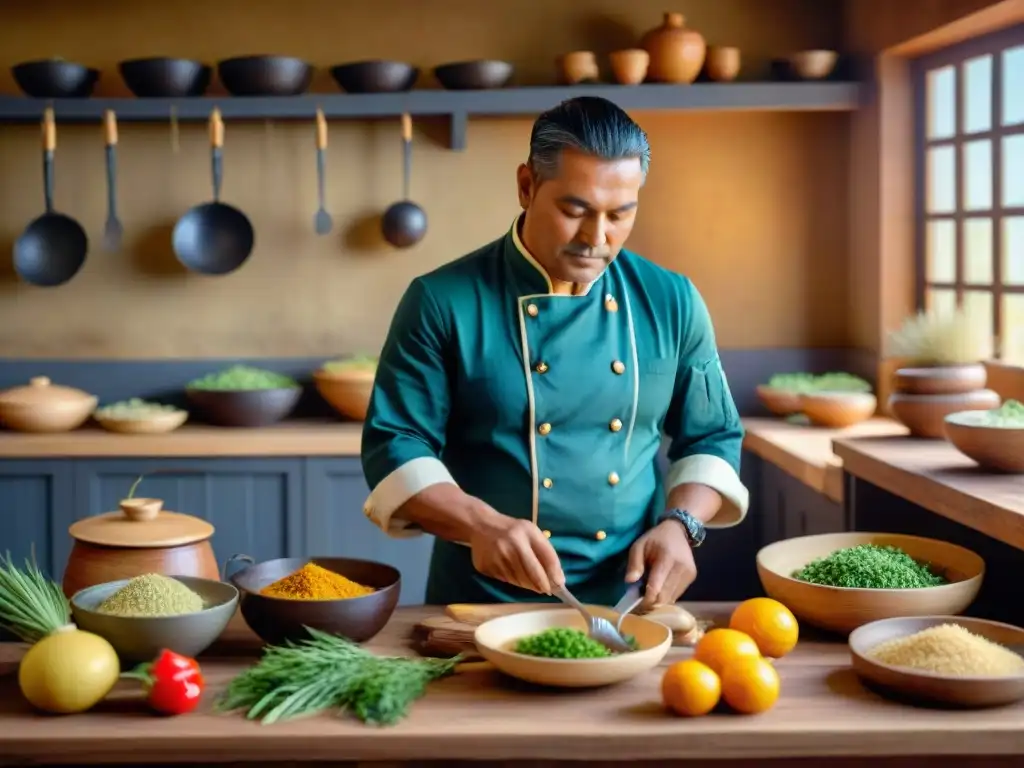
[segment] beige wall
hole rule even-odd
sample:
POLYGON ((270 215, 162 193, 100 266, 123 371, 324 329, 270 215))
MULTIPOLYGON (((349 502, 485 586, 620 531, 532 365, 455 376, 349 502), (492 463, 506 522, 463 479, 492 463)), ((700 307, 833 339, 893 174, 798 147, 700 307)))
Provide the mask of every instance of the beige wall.
MULTIPOLYGON (((468 152, 451 153, 429 137, 443 134, 443 124, 426 123, 416 135, 412 196, 427 207, 431 228, 425 241, 406 253, 387 250, 377 237, 375 218, 401 190, 397 123, 331 123, 328 195, 337 230, 327 239, 312 234, 315 188, 312 126, 304 124, 227 124, 225 198, 253 218, 259 244, 249 264, 230 277, 208 278, 182 274, 170 254, 169 231, 179 214, 210 196, 204 128, 185 126, 175 154, 167 125, 122 125, 119 163, 125 253, 109 255, 100 248, 105 209, 102 139, 98 126, 63 127, 58 131, 57 207, 82 221, 94 244, 86 267, 74 281, 57 289, 32 289, 4 276, 0 283, 0 356, 126 357, 324 355, 379 346, 399 296, 411 278, 502 234, 516 212, 513 171, 525 155, 531 120, 476 120, 470 123, 468 152)), ((871 273, 854 271, 847 258, 849 116, 841 114, 647 114, 637 115, 653 143, 653 166, 631 247, 667 266, 690 274, 707 297, 725 348, 825 345, 870 341, 870 321, 856 320, 851 338, 847 316, 858 317, 855 296, 870 301, 871 273), (856 292, 847 295, 848 271, 856 292)), ((627 5, 609 0, 504 0, 500 2, 382 0, 376 4, 303 0, 284 3, 261 0, 182 1, 171 3, 28 1, 5 3, 0 13, 0 65, 53 55, 81 61, 105 70, 98 93, 122 95, 116 61, 145 55, 182 55, 211 61, 236 54, 274 52, 301 55, 319 66, 373 56, 401 58, 423 66, 472 57, 508 58, 517 64, 520 82, 551 83, 557 53, 589 47, 602 53, 632 44, 671 7, 648 0, 627 5)), ((837 4, 808 0, 689 0, 679 7, 711 43, 741 45, 751 71, 763 71, 768 59, 796 48, 837 46, 842 34, 837 4)), ((4 252, 42 205, 36 126, 0 126, 0 247, 4 252)), ((336 92, 322 77, 318 89, 336 92)), ((15 93, 9 78, 0 89, 15 93)))

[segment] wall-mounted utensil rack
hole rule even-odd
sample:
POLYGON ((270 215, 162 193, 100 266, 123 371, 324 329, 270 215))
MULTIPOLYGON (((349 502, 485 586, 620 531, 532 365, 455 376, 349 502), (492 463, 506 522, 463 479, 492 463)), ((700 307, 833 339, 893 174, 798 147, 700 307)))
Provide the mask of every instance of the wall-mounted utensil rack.
POLYGON ((289 97, 207 97, 182 99, 94 98, 45 100, 6 96, 0 98, 0 123, 39 122, 46 106, 53 106, 58 122, 67 123, 101 121, 106 110, 114 110, 119 122, 155 122, 169 120, 173 110, 178 121, 207 121, 214 107, 219 107, 225 120, 297 119, 314 120, 318 106, 328 119, 374 119, 397 118, 405 112, 415 117, 446 116, 450 118, 449 149, 465 150, 468 119, 478 116, 535 115, 570 97, 585 95, 606 97, 629 111, 656 110, 693 111, 851 111, 858 108, 860 88, 856 82, 765 82, 757 83, 700 83, 689 85, 602 85, 555 87, 519 87, 471 91, 423 90, 376 94, 311 94, 289 97))

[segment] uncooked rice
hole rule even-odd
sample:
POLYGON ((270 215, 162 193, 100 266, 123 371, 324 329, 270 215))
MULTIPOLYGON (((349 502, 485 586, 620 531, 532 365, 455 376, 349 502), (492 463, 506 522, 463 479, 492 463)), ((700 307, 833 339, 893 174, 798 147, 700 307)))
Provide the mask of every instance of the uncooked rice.
POLYGON ((888 665, 955 677, 971 677, 976 676, 997 677, 1024 674, 1024 658, 1005 647, 970 632, 962 626, 954 624, 943 624, 926 629, 909 636, 886 641, 871 649, 868 654, 873 660, 888 665))

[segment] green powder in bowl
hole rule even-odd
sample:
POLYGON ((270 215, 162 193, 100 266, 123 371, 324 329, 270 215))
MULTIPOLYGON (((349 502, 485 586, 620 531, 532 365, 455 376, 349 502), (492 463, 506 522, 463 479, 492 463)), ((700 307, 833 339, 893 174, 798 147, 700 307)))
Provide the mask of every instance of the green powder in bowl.
POLYGON ((276 389, 291 389, 300 387, 298 382, 290 376, 276 372, 242 365, 236 365, 221 371, 208 374, 192 381, 187 385, 187 389, 214 391, 252 391, 276 389))
POLYGON ((910 589, 934 587, 948 583, 945 577, 932 571, 927 564, 917 562, 904 551, 896 547, 864 544, 835 551, 827 556, 813 561, 793 573, 792 578, 823 586, 866 589, 910 589))
POLYGON ((1011 399, 1005 401, 999 408, 982 411, 963 411, 951 414, 946 417, 946 421, 954 424, 972 427, 983 427, 997 429, 1024 429, 1024 405, 1019 401, 1011 399))
POLYGON ((151 573, 135 577, 114 593, 101 602, 95 611, 99 613, 124 617, 149 617, 172 616, 199 612, 205 608, 203 598, 178 580, 158 574, 151 573))

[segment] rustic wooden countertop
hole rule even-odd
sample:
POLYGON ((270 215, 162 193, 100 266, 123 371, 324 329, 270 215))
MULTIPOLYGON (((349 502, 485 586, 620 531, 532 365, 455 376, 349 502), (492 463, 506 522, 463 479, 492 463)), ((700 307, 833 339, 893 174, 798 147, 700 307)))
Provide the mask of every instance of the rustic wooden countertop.
POLYGON ((984 470, 945 441, 879 437, 873 438, 835 440, 834 448, 846 472, 930 511, 953 520, 1024 551, 1024 476, 995 473, 984 470))
MULTIPOLYGON (((416 703, 408 719, 391 728, 368 727, 345 717, 327 716, 263 726, 235 714, 212 714, 209 695, 197 713, 175 718, 148 716, 137 688, 127 684, 90 713, 59 718, 34 714, 18 693, 13 671, 19 645, 0 647, 7 660, 0 684, 0 764, 175 763, 358 761, 591 761, 665 761, 850 756, 1024 755, 1024 704, 991 711, 962 712, 917 708, 888 701, 862 687, 850 669, 846 644, 803 638, 794 653, 778 662, 784 693, 774 709, 758 717, 718 714, 690 720, 667 715, 660 706, 659 683, 664 666, 692 652, 675 648, 661 667, 618 687, 582 692, 537 690, 506 680, 491 670, 464 672, 433 684, 425 697, 416 703)), ((256 658, 259 645, 242 622, 234 624, 202 663, 211 695, 220 691, 228 679, 256 658)), ((413 623, 442 609, 424 607, 400 609, 385 630, 369 644, 377 652, 405 653, 413 623)), ((686 606, 699 617, 726 622, 730 605, 692 604, 686 606)))
POLYGON ((831 429, 815 427, 805 423, 776 418, 746 418, 742 421, 747 432, 743 447, 761 458, 772 463, 813 489, 839 503, 843 502, 842 462, 833 452, 833 439, 844 437, 907 435, 906 427, 891 419, 874 418, 845 429, 831 429))
POLYGON ((152 435, 128 435, 114 433, 92 426, 64 433, 36 434, 0 431, 0 458, 20 458, 207 457, 359 456, 362 422, 347 422, 328 418, 290 421, 259 428, 224 428, 189 422, 171 433, 152 435))

